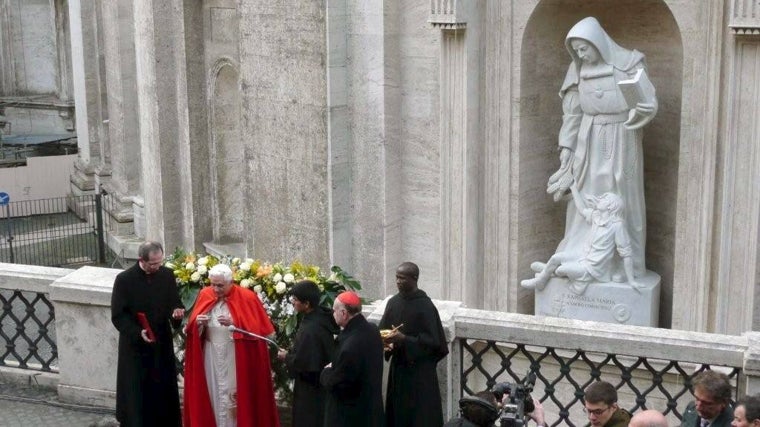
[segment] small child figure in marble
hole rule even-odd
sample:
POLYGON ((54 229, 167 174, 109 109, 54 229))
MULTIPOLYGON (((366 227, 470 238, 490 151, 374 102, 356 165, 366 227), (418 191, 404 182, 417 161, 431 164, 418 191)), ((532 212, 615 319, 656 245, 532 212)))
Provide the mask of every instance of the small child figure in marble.
MULTIPOLYGON (((625 275, 633 289, 639 292, 642 286, 634 278, 631 244, 622 216, 623 208, 623 200, 616 194, 608 192, 598 197, 589 197, 587 203, 583 201, 574 182, 570 187, 576 206, 591 227, 588 238, 585 254, 581 259, 577 259, 577 254, 559 251, 551 257, 547 263, 535 262, 530 266, 536 273, 534 278, 521 281, 521 286, 530 289, 543 290, 552 275, 570 278, 570 288, 578 294, 582 294, 590 282, 607 282, 613 267, 616 251, 622 259, 625 275)), ((623 281, 618 277, 612 276, 614 281, 623 281)))

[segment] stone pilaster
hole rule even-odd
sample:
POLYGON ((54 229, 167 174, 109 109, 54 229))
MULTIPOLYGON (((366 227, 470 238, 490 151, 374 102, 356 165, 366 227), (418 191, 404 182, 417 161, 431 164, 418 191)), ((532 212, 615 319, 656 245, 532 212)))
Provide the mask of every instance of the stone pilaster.
POLYGON ((74 174, 71 179, 73 194, 77 195, 90 192, 95 189, 94 169, 101 161, 100 139, 103 134, 102 128, 103 122, 101 107, 101 77, 100 72, 97 6, 95 2, 76 0, 69 0, 69 10, 72 70, 72 80, 76 111, 76 122, 79 156, 74 174))
POLYGON ((756 332, 747 332, 742 335, 747 338, 747 348, 744 354, 743 373, 746 377, 745 383, 740 385, 739 392, 740 396, 746 396, 755 395, 760 392, 760 333, 756 332))
POLYGON ((729 27, 733 35, 728 53, 727 94, 725 109, 725 124, 724 147, 718 170, 722 175, 716 215, 719 240, 716 244, 717 259, 710 303, 714 308, 714 332, 737 334, 757 326, 752 315, 758 311, 758 301, 754 298, 758 282, 760 252, 757 247, 760 242, 760 197, 754 184, 760 181, 760 146, 757 139, 760 134, 760 122, 756 119, 760 113, 760 17, 760 5, 756 1, 743 0, 730 2, 729 27))
POLYGON ((447 299, 464 301, 468 306, 484 306, 484 286, 475 285, 483 283, 482 255, 483 251, 482 231, 480 226, 483 207, 481 203, 482 159, 482 145, 480 135, 480 68, 479 64, 481 26, 478 18, 480 9, 474 2, 440 2, 432 11, 430 21, 434 26, 442 29, 441 40, 441 119, 440 123, 441 151, 441 195, 442 227, 441 247, 442 251, 441 280, 449 285, 443 293, 447 299), (444 8, 443 4, 448 4, 450 9, 444 8))
POLYGON ((194 248, 193 227, 192 205, 190 154, 186 79, 184 9, 184 3, 180 0, 139 0, 134 3, 135 44, 136 56, 137 101, 139 106, 141 169, 141 190, 144 201, 145 235, 140 237, 162 240, 167 248, 178 246, 194 248))
POLYGON ((326 80, 325 15, 324 1, 312 0, 287 3, 243 0, 238 3, 239 21, 240 82, 242 107, 241 135, 244 135, 247 184, 242 196, 248 199, 245 220, 248 252, 261 259, 304 259, 323 266, 328 265, 328 177, 326 96, 327 90, 326 80))
MULTIPOLYGON (((107 127, 110 145, 110 152, 108 170, 102 167, 97 176, 102 180, 98 187, 107 194, 104 199, 104 209, 110 217, 108 233, 121 236, 134 234, 133 217, 133 197, 139 190, 140 152, 137 148, 139 139, 139 131, 135 61, 133 13, 133 2, 129 0, 119 0, 100 4, 103 24, 103 44, 107 90, 107 104, 109 115, 107 127)), ((117 253, 121 253, 121 247, 111 247, 117 253)))
POLYGON ((12 96, 16 94, 15 62, 13 51, 13 30, 10 0, 2 0, 0 3, 0 92, 5 96, 12 96))
POLYGON ((719 332, 711 326, 710 311, 710 297, 711 269, 713 264, 713 228, 711 224, 714 220, 717 152, 719 135, 719 111, 714 106, 719 105, 720 89, 721 51, 724 33, 723 29, 724 9, 723 2, 706 2, 701 5, 703 23, 699 24, 704 34, 703 38, 684 38, 684 52, 700 51, 704 53, 690 58, 691 63, 683 65, 694 71, 693 80, 684 81, 684 87, 700 87, 700 91, 684 91, 678 182, 678 214, 676 220, 675 266, 672 295, 672 329, 719 332))

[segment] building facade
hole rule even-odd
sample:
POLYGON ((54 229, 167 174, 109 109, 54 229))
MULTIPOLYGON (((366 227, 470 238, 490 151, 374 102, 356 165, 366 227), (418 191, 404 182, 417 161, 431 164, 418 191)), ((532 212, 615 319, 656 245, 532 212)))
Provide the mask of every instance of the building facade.
POLYGON ((361 280, 368 296, 382 297, 395 291, 394 268, 410 259, 421 265, 421 286, 435 298, 462 301, 469 307, 523 313, 533 311, 533 293, 519 287, 519 281, 531 275, 530 262, 550 256, 562 235, 565 205, 555 204, 545 190, 547 178, 558 165, 557 138, 562 112, 557 94, 570 58, 562 43, 569 28, 585 16, 595 16, 620 45, 644 52, 660 104, 658 115, 643 134, 647 212, 646 266, 662 276, 660 327, 737 334, 760 326, 758 250, 760 235, 760 75, 760 6, 755 0, 583 0, 390 0, 265 2, 250 0, 67 0, 80 156, 72 182, 73 193, 105 191, 116 201, 109 214, 120 224, 108 237, 112 250, 132 258, 137 241, 146 238, 162 239, 168 248, 178 246, 273 260, 302 259, 322 265, 338 264, 361 280))

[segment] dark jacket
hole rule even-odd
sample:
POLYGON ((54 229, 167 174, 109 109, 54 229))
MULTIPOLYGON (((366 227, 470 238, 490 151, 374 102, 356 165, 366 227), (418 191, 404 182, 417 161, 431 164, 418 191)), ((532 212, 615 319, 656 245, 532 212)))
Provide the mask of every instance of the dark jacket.
POLYGON ((350 320, 338 337, 338 347, 332 362, 332 366, 323 370, 320 379, 327 392, 327 402, 325 410, 325 426, 336 427, 381 427, 385 423, 382 396, 383 346, 378 328, 366 320, 362 315, 358 314, 350 320))
POLYGON ((323 368, 331 361, 335 351, 335 337, 340 331, 332 316, 332 311, 323 307, 318 307, 311 312, 304 314, 300 322, 291 351, 286 355, 285 362, 289 373, 294 380, 294 392, 292 413, 293 419, 293 427, 319 427, 324 426, 325 391, 320 382, 320 374, 323 368))
MULTIPOLYGON (((454 418, 443 425, 443 427, 482 427, 470 421, 465 418, 454 418)), ((492 423, 486 426, 488 427, 492 427, 495 425, 492 423)))
MULTIPOLYGON (((692 401, 687 407, 683 415, 681 427, 700 427, 700 417, 696 411, 695 401, 692 401)), ((733 419, 733 406, 728 404, 719 415, 710 425, 710 427, 729 427, 733 419)))
POLYGON ((608 421, 603 427, 627 427, 629 423, 631 418, 631 414, 626 410, 622 408, 618 408, 612 415, 608 421))

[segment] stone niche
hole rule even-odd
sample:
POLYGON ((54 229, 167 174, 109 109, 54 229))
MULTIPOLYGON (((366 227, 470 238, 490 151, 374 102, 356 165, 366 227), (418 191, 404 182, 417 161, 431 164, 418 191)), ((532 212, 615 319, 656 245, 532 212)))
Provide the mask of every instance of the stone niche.
POLYGON ((547 178, 558 168, 557 134, 560 128, 562 112, 558 92, 571 59, 564 45, 564 39, 569 29, 577 22, 587 16, 595 16, 611 37, 621 46, 643 52, 646 56, 649 76, 656 88, 659 105, 658 116, 645 128, 643 143, 647 223, 646 268, 662 275, 659 326, 666 326, 670 324, 673 287, 677 189, 678 179, 683 63, 683 50, 680 33, 675 18, 665 3, 659 0, 629 0, 612 2, 603 0, 578 2, 545 0, 538 3, 529 16, 522 38, 520 65, 520 84, 518 102, 519 139, 518 270, 520 279, 531 277, 531 261, 545 261, 555 250, 563 235, 565 220, 565 202, 554 203, 546 191, 547 178))

